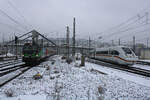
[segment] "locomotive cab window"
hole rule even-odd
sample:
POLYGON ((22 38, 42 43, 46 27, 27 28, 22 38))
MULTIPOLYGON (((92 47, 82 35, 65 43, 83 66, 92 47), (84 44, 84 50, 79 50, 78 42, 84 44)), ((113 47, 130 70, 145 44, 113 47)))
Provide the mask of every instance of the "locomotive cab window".
POLYGON ((115 50, 113 51, 113 55, 119 55, 119 52, 115 50))
POLYGON ((26 43, 23 47, 23 53, 29 54, 38 53, 40 48, 39 47, 39 46, 35 44, 33 45, 29 43, 26 43), (39 48, 39 49, 38 50, 38 48, 39 48))
POLYGON ((24 45, 23 48, 23 50, 31 50, 32 48, 32 46, 30 45, 24 45))
POLYGON ((125 53, 128 54, 132 54, 131 50, 128 48, 122 48, 125 53))

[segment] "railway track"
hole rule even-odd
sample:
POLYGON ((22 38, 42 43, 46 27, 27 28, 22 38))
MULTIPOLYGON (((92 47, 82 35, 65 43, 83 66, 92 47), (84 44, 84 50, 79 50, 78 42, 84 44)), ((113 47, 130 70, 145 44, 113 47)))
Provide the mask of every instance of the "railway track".
POLYGON ((18 60, 14 62, 12 61, 1 64, 0 69, 0 87, 1 87, 9 82, 22 74, 27 71, 34 66, 36 65, 30 66, 29 66, 21 62, 23 61, 20 60, 18 60))
POLYGON ((133 67, 122 65, 118 65, 110 63, 108 63, 103 61, 95 60, 97 59, 88 58, 88 62, 90 62, 104 66, 116 69, 124 71, 129 72, 140 75, 148 77, 150 77, 150 71, 148 70, 143 69, 139 68, 133 67))
POLYGON ((1 77, 11 72, 13 72, 19 69, 26 67, 26 65, 25 64, 22 64, 18 65, 5 68, 0 69, 0 77, 1 77))
POLYGON ((40 64, 41 63, 47 60, 47 58, 51 57, 52 56, 54 55, 51 55, 51 56, 45 58, 40 61, 39 64, 27 65, 23 63, 23 64, 12 66, 7 66, 7 63, 5 67, 0 67, 0 87, 4 86, 6 84, 16 78, 24 73, 33 67, 40 64))
MULTIPOLYGON (((2 61, 1 59, 0 62, 8 61, 12 60, 16 60, 16 57, 6 57, 8 58, 4 57, 2 61)), ((18 59, 21 59, 23 57, 18 57, 18 59)))
POLYGON ((137 64, 145 65, 149 65, 150 67, 150 62, 138 61, 137 60, 137 64))
POLYGON ((17 60, 13 60, 1 63, 0 64, 0 68, 2 68, 6 66, 13 65, 19 63, 23 62, 22 61, 21 59, 17 60))
MULTIPOLYGON (((20 70, 19 71, 15 71, 17 72, 15 74, 11 74, 12 71, 8 73, 10 74, 9 76, 7 72, 7 75, 0 77, 0 81, 1 79, 0 83, 0 87, 4 86, 6 84, 14 79, 18 77, 33 67, 28 66, 20 68, 20 70)), ((17 70, 19 69, 15 69, 17 70)))

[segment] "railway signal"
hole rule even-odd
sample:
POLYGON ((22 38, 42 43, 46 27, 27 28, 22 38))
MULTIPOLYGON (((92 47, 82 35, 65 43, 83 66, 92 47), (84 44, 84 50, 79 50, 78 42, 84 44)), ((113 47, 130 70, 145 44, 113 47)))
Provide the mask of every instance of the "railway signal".
POLYGON ((18 59, 18 55, 17 57, 18 51, 17 52, 18 47, 17 49, 18 38, 19 37, 15 36, 15 40, 16 48, 16 60, 18 59))
POLYGON ((16 36, 15 36, 15 43, 16 45, 18 41, 18 37, 16 36))

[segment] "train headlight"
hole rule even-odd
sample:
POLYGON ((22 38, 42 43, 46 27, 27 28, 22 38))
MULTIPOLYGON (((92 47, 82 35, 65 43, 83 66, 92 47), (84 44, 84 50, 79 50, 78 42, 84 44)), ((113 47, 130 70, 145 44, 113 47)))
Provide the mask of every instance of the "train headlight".
POLYGON ((38 57, 38 54, 36 54, 36 57, 38 57))
POLYGON ((23 57, 25 56, 23 55, 22 55, 23 57))

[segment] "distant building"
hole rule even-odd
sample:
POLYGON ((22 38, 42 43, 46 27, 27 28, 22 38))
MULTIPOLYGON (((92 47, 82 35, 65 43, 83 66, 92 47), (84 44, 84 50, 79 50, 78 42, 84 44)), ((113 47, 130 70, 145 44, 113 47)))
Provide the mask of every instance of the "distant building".
MULTIPOLYGON (((147 47, 145 45, 141 43, 137 43, 135 46, 135 54, 140 57, 141 55, 141 50, 147 47)), ((133 46, 132 45, 132 47, 133 47, 133 46)))
POLYGON ((140 59, 149 59, 150 61, 150 48, 144 48, 140 49, 140 59))

